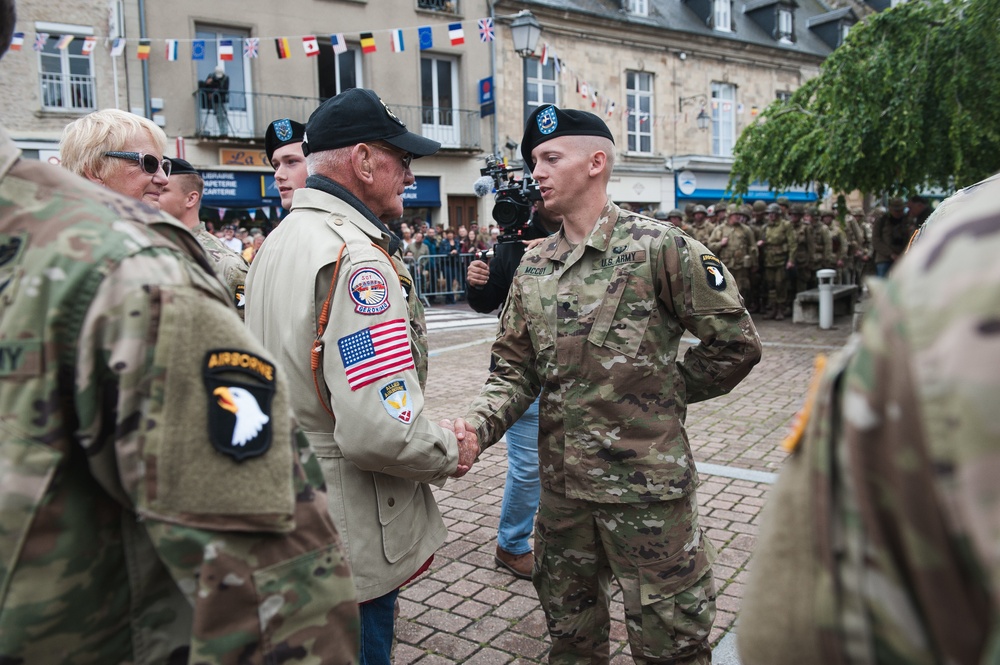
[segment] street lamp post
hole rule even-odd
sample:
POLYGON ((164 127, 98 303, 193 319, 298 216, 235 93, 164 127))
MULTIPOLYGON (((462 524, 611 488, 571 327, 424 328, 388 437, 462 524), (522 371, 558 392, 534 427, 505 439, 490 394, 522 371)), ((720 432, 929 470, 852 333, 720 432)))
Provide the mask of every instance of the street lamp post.
POLYGON ((710 121, 710 118, 704 109, 707 102, 707 96, 702 93, 698 94, 686 97, 680 96, 678 102, 678 114, 682 113, 685 106, 694 103, 700 99, 702 103, 701 109, 696 117, 696 123, 699 130, 703 131, 707 129, 710 121))
MULTIPOLYGON (((494 7, 495 0, 488 0, 489 11, 495 27, 497 18, 512 19, 510 26, 515 52, 523 59, 530 57, 535 51, 542 29, 541 25, 529 10, 521 10, 518 14, 498 17, 495 16, 494 7)), ((498 113, 494 110, 492 121, 492 154, 499 156, 499 138, 497 117, 498 113)), ((494 91, 496 90, 496 50, 495 40, 490 43, 491 48, 490 57, 491 77, 493 81, 494 91)))

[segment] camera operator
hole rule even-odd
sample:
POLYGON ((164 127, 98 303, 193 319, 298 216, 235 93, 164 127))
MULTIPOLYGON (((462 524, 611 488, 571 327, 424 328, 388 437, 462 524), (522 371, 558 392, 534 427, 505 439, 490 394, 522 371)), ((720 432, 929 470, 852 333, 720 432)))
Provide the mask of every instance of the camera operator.
MULTIPOLYGON (((529 539, 531 535, 540 492, 537 445, 538 435, 538 400, 528 410, 507 432, 508 467, 502 503, 495 561, 521 579, 530 579, 534 558, 529 539)), ((489 264, 478 259, 471 262, 467 272, 467 300, 474 311, 488 313, 502 306, 506 298, 518 265, 526 250, 560 228, 561 219, 545 212, 543 201, 535 201, 532 217, 526 226, 522 240, 499 243, 493 248, 494 255, 489 264)))

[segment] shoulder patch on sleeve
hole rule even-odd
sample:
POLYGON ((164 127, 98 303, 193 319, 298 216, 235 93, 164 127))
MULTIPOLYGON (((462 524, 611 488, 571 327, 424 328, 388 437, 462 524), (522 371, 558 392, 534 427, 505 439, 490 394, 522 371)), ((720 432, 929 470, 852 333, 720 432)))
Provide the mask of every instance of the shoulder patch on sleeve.
POLYGON ((245 309, 245 284, 240 284, 236 286, 235 293, 235 300, 234 304, 239 311, 245 309))
POLYGON ((722 262, 718 258, 711 254, 700 254, 701 262, 705 271, 707 285, 714 290, 719 291, 724 291, 727 286, 722 262))
POLYGON ((338 339, 338 348, 350 389, 355 391, 381 378, 411 369, 415 367, 409 341, 407 323, 405 319, 400 318, 377 324, 338 339))
POLYGON ((413 417, 412 402, 409 396, 406 384, 404 380, 395 380, 381 387, 379 391, 380 400, 387 413, 392 417, 397 420, 404 423, 410 423, 413 417))
POLYGON ((355 270, 351 275, 349 281, 349 288, 350 296, 355 304, 355 311, 360 314, 367 315, 375 315, 383 313, 389 309, 390 305, 387 282, 382 273, 377 269, 370 267, 363 267, 355 270))
POLYGON ((272 443, 272 402, 275 391, 274 366, 257 355, 239 350, 212 349, 206 352, 203 370, 203 375, 208 402, 208 418, 209 440, 215 450, 240 462, 266 453, 272 443), (245 381, 234 378, 241 374, 251 379, 245 381))

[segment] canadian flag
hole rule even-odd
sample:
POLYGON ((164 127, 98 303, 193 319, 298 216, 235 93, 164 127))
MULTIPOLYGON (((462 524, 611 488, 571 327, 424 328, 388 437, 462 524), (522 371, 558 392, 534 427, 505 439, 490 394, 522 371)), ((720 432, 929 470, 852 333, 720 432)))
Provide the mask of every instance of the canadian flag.
POLYGON ((317 38, 316 36, 305 36, 303 39, 303 48, 306 56, 309 57, 315 56, 319 54, 319 48, 317 38))

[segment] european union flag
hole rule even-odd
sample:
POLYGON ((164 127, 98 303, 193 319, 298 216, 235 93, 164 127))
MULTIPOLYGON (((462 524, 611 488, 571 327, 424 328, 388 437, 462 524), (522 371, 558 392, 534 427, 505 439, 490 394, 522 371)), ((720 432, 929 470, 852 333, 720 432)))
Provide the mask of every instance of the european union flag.
POLYGON ((432 29, 430 26, 418 27, 419 49, 424 50, 429 49, 433 47, 433 40, 432 29))
POLYGON ((205 40, 194 40, 192 43, 192 60, 205 60, 206 45, 205 40))

